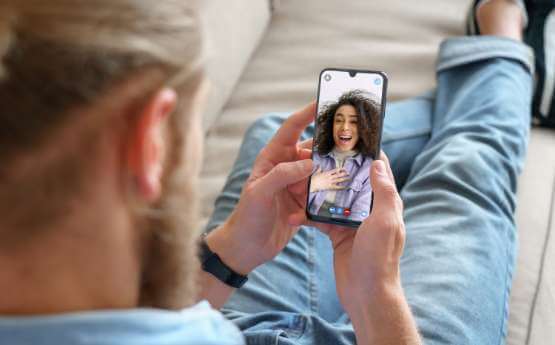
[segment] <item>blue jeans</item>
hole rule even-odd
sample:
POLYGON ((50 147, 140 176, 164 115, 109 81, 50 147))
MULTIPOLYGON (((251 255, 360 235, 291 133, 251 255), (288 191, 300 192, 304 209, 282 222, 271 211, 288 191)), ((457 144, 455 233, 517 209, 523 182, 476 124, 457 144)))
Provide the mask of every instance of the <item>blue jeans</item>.
MULTIPOLYGON (((503 344, 506 333, 509 297, 517 244, 514 217, 516 185, 526 152, 529 131, 533 60, 531 50, 522 44, 508 39, 485 36, 450 38, 441 45, 437 66, 437 90, 421 97, 390 104, 387 109, 384 126, 383 149, 389 156, 405 207, 404 216, 407 234, 406 246, 401 262, 402 284, 425 344, 503 344)), ((355 344, 355 337, 352 326, 337 297, 332 263, 333 253, 329 239, 315 228, 302 227, 283 252, 251 273, 247 284, 235 292, 221 311, 241 328, 249 344, 355 344)), ((239 155, 222 193, 217 199, 214 213, 206 229, 212 229, 224 221, 237 203, 242 186, 249 174, 255 158, 288 114, 271 114, 258 119, 246 133, 239 155)), ((308 127, 302 139, 314 136, 314 127, 308 127)))

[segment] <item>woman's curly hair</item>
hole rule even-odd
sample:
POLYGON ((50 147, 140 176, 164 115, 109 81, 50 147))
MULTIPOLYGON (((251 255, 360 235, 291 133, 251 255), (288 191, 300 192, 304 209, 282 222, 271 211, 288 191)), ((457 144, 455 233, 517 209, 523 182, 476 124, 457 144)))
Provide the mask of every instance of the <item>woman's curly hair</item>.
POLYGON ((363 155, 373 157, 377 151, 379 136, 379 129, 380 105, 364 95, 364 91, 360 90, 351 90, 340 96, 337 102, 325 105, 319 114, 317 120, 317 132, 314 141, 314 145, 317 151, 320 155, 326 155, 334 148, 335 144, 333 137, 333 127, 335 114, 340 107, 344 105, 351 105, 356 109, 358 116, 357 126, 359 140, 354 148, 363 155))

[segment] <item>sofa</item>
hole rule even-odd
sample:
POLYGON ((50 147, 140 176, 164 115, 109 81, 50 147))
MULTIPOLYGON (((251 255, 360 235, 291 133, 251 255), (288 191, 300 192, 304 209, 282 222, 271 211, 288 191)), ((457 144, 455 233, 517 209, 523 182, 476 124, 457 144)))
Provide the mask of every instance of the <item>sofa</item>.
MULTIPOLYGON (((204 31, 206 71, 212 85, 208 107, 203 118, 206 142, 203 169, 200 185, 204 223, 212 212, 214 200, 220 191, 235 159, 244 133, 253 120, 268 112, 295 110, 315 98, 318 72, 325 67, 347 67, 384 70, 390 76, 388 102, 422 94, 434 87, 434 65, 438 45, 445 37, 464 34, 464 21, 470 0, 420 0, 418 4, 401 0, 353 0, 349 1, 329 0, 202 0, 201 17, 204 31)), ((517 220, 519 239, 519 252, 511 297, 507 343, 511 345, 555 344, 555 131, 533 127, 526 165, 519 181, 517 220)))

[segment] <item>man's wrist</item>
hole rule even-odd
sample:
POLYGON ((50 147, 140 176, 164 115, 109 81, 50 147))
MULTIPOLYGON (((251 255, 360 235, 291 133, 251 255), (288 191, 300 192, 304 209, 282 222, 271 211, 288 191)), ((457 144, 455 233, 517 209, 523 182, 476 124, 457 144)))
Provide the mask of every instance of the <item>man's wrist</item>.
MULTIPOLYGON (((361 344, 382 343, 387 337, 391 336, 391 332, 396 332, 400 335, 405 334, 412 335, 406 339, 413 339, 417 341, 407 343, 414 344, 420 344, 418 334, 413 321, 411 313, 400 283, 388 283, 384 284, 378 284, 366 294, 356 299, 348 312, 353 325, 358 343, 361 344)), ((405 344, 403 341, 398 344, 405 344)))
POLYGON ((219 227, 210 232, 205 238, 206 243, 212 252, 216 253, 225 264, 235 272, 245 276, 249 273, 257 266, 253 264, 252 258, 248 257, 247 253, 243 250, 241 245, 229 230, 229 225, 225 223, 219 227))
POLYGON ((347 310, 349 315, 353 320, 353 324, 358 323, 354 320, 364 320, 364 324, 373 320, 380 316, 388 306, 398 304, 405 299, 401 285, 394 283, 386 283, 378 282, 369 289, 360 290, 352 294, 352 300, 351 307, 347 310))

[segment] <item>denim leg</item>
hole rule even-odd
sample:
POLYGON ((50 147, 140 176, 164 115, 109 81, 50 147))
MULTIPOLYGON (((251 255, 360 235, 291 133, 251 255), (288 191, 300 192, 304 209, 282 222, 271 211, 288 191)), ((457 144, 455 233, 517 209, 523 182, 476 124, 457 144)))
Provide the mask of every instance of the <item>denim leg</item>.
POLYGON ((401 263, 402 280, 406 295, 426 344, 503 344, 506 333, 508 303, 516 252, 516 231, 514 219, 516 185, 526 152, 529 130, 532 87, 532 54, 529 48, 518 42, 506 39, 485 36, 447 39, 441 46, 438 63, 438 85, 434 110, 432 136, 420 155, 414 161, 411 173, 401 193, 405 206, 405 218, 407 237, 405 251, 401 263))
MULTIPOLYGON (((403 184, 404 176, 409 176, 402 193, 406 208, 407 242, 401 266, 404 287, 426 344, 502 344, 506 330, 507 304, 515 252, 515 230, 513 218, 517 174, 520 170, 527 142, 531 85, 529 51, 519 43, 490 37, 453 38, 442 45, 438 67, 437 102, 423 99, 400 106, 392 105, 388 110, 384 130, 383 147, 390 157, 397 180, 403 184), (413 115, 420 119, 410 124, 413 115)), ((331 248, 325 237, 312 228, 303 228, 279 256, 254 271, 249 282, 233 295, 222 310, 244 330, 249 344, 278 343, 299 343, 340 344, 353 342, 352 330, 335 297, 335 285, 331 265, 331 248)), ((257 154, 277 129, 286 115, 282 114, 265 117, 256 122, 247 133, 237 161, 222 194, 216 202, 216 210, 207 228, 213 228, 227 218, 237 201, 243 183, 257 154)))
POLYGON ((383 151, 387 154, 394 174, 396 183, 399 189, 402 189, 412 169, 413 163, 416 157, 423 149, 429 140, 431 135, 433 114, 433 109, 435 102, 435 91, 431 91, 423 95, 405 100, 394 102, 386 106, 386 113, 381 143, 383 151))
MULTIPOLYGON (((296 312, 309 309, 306 292, 309 288, 307 273, 312 270, 309 246, 312 237, 311 232, 302 229, 292 240, 282 253, 277 256, 272 262, 261 266, 249 274, 249 282, 234 294, 227 306, 250 313, 276 309, 281 311, 296 312), (287 290, 287 299, 282 298, 284 285, 292 280, 296 285, 287 290), (248 296, 249 303, 242 303, 243 296, 248 296), (287 277, 284 284, 283 277, 287 277)), ((215 209, 207 225, 206 230, 210 231, 225 221, 233 210, 238 201, 244 183, 250 175, 254 161, 261 150, 269 141, 290 113, 271 113, 255 121, 253 125, 247 130, 240 148, 238 156, 223 188, 215 203, 215 209)), ((309 128, 302 134, 301 141, 311 136, 313 129, 309 128)))
MULTIPOLYGON (((277 338, 282 345, 287 343, 350 344, 354 343, 354 332, 337 298, 332 262, 333 256, 331 245, 327 237, 314 228, 301 227, 300 231, 275 259, 259 267, 250 274, 247 284, 235 292, 221 311, 243 330, 249 344, 275 343, 277 338)), ((430 93, 413 99, 394 103, 388 106, 384 125, 383 148, 389 156, 398 181, 404 181, 408 175, 415 157, 423 149, 430 137, 433 101, 434 94, 430 93)), ((249 176, 255 158, 287 117, 288 113, 273 113, 260 118, 247 130, 236 161, 224 187, 215 204, 215 210, 207 224, 207 231, 214 229, 228 217, 238 201, 243 184, 249 176)), ((302 139, 313 137, 314 129, 311 125, 303 134, 302 139)))
MULTIPOLYGON (((227 318, 233 321, 243 332, 248 344, 275 344, 279 338, 299 338, 307 327, 307 319, 300 314, 310 312, 313 298, 311 286, 314 273, 314 229, 302 227, 281 253, 271 261, 260 266, 250 273, 248 282, 233 294, 221 310, 227 318)), ((251 173, 253 163, 261 149, 266 145, 289 114, 285 113, 271 113, 256 120, 245 133, 237 158, 221 193, 216 199, 214 211, 205 230, 210 231, 225 221, 238 202, 243 185, 251 173)), ((313 135, 313 128, 309 127, 301 137, 302 141, 313 135)))

